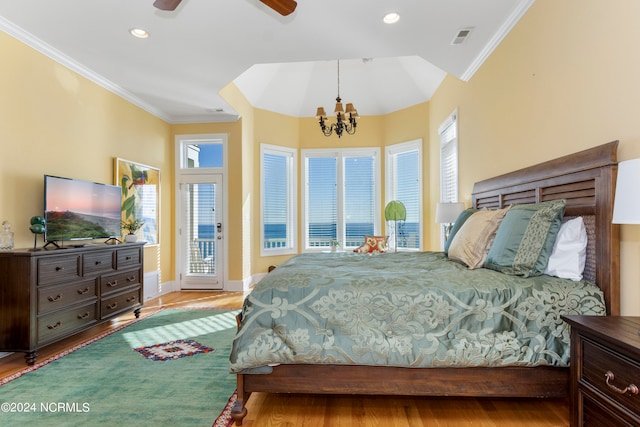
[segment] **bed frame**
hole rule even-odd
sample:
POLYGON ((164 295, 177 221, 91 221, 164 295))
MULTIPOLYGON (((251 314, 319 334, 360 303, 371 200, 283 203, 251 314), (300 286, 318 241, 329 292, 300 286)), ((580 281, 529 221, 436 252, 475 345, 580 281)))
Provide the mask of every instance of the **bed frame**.
MULTIPOLYGON (((245 403, 252 392, 325 394, 503 397, 567 397, 569 392, 569 369, 553 367, 447 368, 406 368, 394 367, 292 364, 275 366, 271 374, 237 374, 237 400, 231 413, 238 427, 247 413, 245 403)), ((473 188, 472 201, 474 207, 500 208, 515 203, 533 203, 562 198, 567 200, 565 216, 584 216, 589 236, 586 276, 591 278, 604 292, 608 315, 619 315, 619 226, 611 223, 617 171, 617 140, 609 143, 476 183, 473 188)))

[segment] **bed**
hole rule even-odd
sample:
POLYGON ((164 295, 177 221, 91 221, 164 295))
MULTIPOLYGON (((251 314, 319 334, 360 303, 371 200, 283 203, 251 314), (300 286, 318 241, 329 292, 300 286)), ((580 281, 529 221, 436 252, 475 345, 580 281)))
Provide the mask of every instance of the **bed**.
POLYGON ((564 219, 582 217, 588 234, 584 287, 575 287, 566 280, 547 277, 517 277, 482 268, 473 270, 451 261, 441 252, 369 254, 301 254, 291 259, 266 276, 252 291, 238 320, 239 328, 230 360, 232 372, 237 374, 237 401, 232 411, 236 425, 241 425, 246 412, 245 404, 252 392, 330 394, 518 397, 567 397, 569 388, 568 354, 559 344, 564 341, 567 345, 568 326, 559 319, 559 314, 619 315, 619 226, 611 223, 617 165, 616 154, 618 141, 609 143, 520 170, 475 183, 472 196, 473 207, 495 211, 513 205, 543 204, 565 199, 564 219), (504 333, 485 339, 486 321, 490 323, 498 307, 513 306, 516 312, 498 320, 504 333), (553 305, 557 312, 541 315, 536 306, 553 305), (403 289, 401 297, 384 293, 386 288, 403 289), (438 290, 438 295, 420 293, 423 286, 438 290), (366 269, 356 278, 348 276, 362 266, 366 269), (472 289, 466 285, 469 280, 480 284, 472 289), (280 318, 289 318, 290 324, 279 324, 280 318), (440 343, 448 340, 454 342, 453 348, 440 343), (514 282, 518 285, 510 289, 507 282, 514 282), (358 333, 349 330, 347 324, 354 326, 358 333))

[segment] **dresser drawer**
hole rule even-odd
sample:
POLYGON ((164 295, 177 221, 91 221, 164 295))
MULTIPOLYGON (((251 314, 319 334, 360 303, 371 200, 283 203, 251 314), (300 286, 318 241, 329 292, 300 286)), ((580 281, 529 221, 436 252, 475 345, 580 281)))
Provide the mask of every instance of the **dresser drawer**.
POLYGON ((84 254, 83 259, 83 271, 85 276, 86 276, 98 273, 108 272, 114 270, 114 259, 112 251, 105 251, 107 252, 99 251, 101 252, 90 253, 84 254))
POLYGON ((610 408, 597 399, 592 399, 586 395, 581 395, 580 397, 583 409, 583 426, 592 427, 608 427, 612 426, 621 427, 633 427, 638 425, 638 421, 631 418, 627 419, 623 411, 618 408, 610 408))
POLYGON ((74 308, 68 310, 55 312, 39 317, 38 322, 38 343, 42 344, 55 339, 61 336, 72 332, 76 330, 82 329, 97 321, 97 303, 93 303, 87 305, 74 308))
POLYGON ((141 286, 124 293, 116 295, 110 298, 101 300, 101 320, 115 315, 121 312, 132 308, 140 304, 142 299, 141 296, 141 286))
POLYGON ((590 385, 594 389, 608 397, 614 402, 623 406, 634 413, 640 415, 640 364, 587 339, 581 339, 582 345, 583 361, 579 381, 581 383, 590 385), (631 389, 635 387, 635 395, 631 389), (626 392, 622 393, 626 388, 626 392))
POLYGON ((119 292, 125 288, 133 285, 140 284, 140 270, 136 269, 120 273, 106 275, 101 278, 101 292, 102 296, 115 292, 119 292))
POLYGON ((55 256, 38 259, 37 264, 38 267, 37 278, 38 285, 44 285, 67 282, 81 278, 81 273, 80 269, 81 263, 81 255, 70 255, 66 256, 55 256))
POLYGON ((95 279, 81 282, 69 285, 38 287, 38 314, 42 314, 67 307, 86 300, 97 299, 97 295, 96 290, 97 288, 95 279))
POLYGON ((132 248, 128 249, 119 249, 116 256, 117 260, 117 269, 121 270, 132 267, 139 266, 141 263, 141 248, 132 248))

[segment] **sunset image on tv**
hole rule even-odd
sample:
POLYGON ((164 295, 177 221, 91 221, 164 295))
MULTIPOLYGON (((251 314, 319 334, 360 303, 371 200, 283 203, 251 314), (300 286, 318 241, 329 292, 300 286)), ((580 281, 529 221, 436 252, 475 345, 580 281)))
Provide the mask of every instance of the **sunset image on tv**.
POLYGON ((46 227, 45 240, 50 241, 107 238, 121 236, 120 222, 121 212, 121 187, 78 180, 49 176, 45 176, 45 211, 46 227))

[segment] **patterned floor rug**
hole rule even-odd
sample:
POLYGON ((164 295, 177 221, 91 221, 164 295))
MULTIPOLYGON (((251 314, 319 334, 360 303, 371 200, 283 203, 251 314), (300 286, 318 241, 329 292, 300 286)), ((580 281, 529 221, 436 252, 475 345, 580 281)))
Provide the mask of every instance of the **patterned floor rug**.
POLYGON ((40 362, 0 381, 0 426, 87 426, 106 427, 126 425, 151 426, 209 426, 228 427, 232 425, 230 413, 235 397, 235 377, 228 372, 228 360, 231 343, 236 329, 235 316, 238 311, 203 309, 166 309, 145 318, 133 321, 65 352, 40 362))

